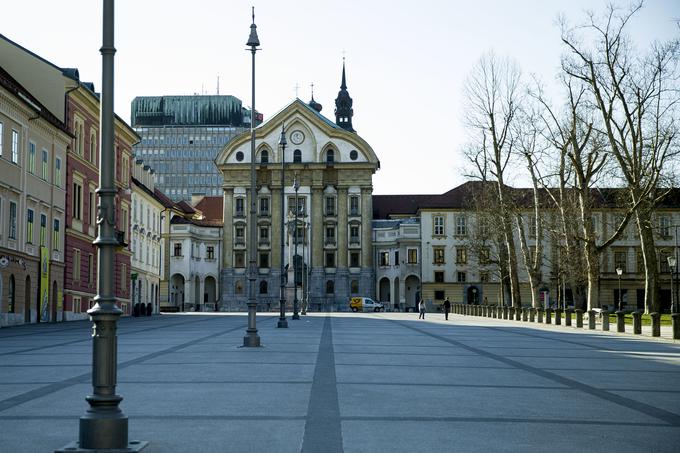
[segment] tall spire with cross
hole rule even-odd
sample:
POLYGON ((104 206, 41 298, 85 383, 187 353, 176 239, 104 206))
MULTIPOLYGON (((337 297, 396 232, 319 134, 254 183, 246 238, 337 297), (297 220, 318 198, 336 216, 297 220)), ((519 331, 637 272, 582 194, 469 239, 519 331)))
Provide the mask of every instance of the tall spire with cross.
POLYGON ((342 128, 351 132, 355 132, 352 125, 353 108, 352 107, 353 101, 347 90, 345 70, 345 58, 343 55, 343 60, 341 84, 340 90, 335 101, 336 109, 335 107, 336 124, 342 128))
POLYGON ((311 89, 311 99, 308 105, 316 111, 321 113, 322 108, 321 104, 315 101, 314 96, 314 83, 310 83, 311 89))

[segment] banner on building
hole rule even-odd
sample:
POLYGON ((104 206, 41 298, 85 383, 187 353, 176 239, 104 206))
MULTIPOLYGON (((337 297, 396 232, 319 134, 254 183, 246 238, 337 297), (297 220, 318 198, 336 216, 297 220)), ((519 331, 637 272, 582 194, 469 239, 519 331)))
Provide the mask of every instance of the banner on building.
POLYGON ((39 314, 41 323, 49 321, 49 251, 47 247, 41 245, 40 250, 40 305, 39 314))

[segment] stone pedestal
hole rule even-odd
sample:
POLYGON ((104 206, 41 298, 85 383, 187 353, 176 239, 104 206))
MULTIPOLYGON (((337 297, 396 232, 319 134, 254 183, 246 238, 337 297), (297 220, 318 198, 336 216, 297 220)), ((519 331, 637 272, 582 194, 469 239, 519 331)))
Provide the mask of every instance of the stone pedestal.
POLYGON ((588 326, 589 330, 595 330, 596 326, 596 311, 592 310, 588 311, 588 326))
MULTIPOLYGON (((639 335, 643 332, 641 327, 642 326, 641 319, 642 313, 640 312, 634 312, 632 313, 633 319, 633 333, 639 335)), ((656 315, 659 316, 658 312, 656 315)))
POLYGON ((539 307, 537 310, 537 322, 539 323, 543 323, 544 309, 539 307))
POLYGON ((546 324, 552 324, 552 309, 548 308, 547 307, 545 314, 546 318, 545 319, 546 324))
POLYGON ((569 308, 565 310, 565 326, 566 326, 570 327, 572 324, 572 316, 573 310, 569 308))
POLYGON ((625 331, 625 314, 623 311, 619 310, 620 311, 616 311, 617 321, 617 332, 622 333, 626 332, 625 331))
POLYGON ((508 310, 508 315, 510 320, 514 320, 514 318, 515 308, 511 306, 508 310))
POLYGON ((575 310, 576 316, 576 327, 578 328, 582 328, 583 326, 583 310, 579 309, 577 309, 575 310))
MULTIPOLYGON (((656 312, 652 312, 654 313, 650 313, 652 329, 652 336, 655 337, 660 337, 660 314, 656 312)), ((641 313, 637 312, 633 314, 635 315, 636 314, 640 315, 639 317, 641 318, 641 313)))
POLYGON ((530 308, 529 311, 529 322, 535 322, 536 309, 532 308, 530 308))
POLYGON ((609 331, 610 327, 609 317, 609 313, 607 310, 603 310, 602 313, 602 330, 605 331, 609 331))
POLYGON ((562 311, 562 309, 558 308, 555 311, 555 324, 557 325, 561 325, 562 311))
POLYGON ((493 306, 492 309, 492 318, 497 318, 497 312, 498 308, 497 306, 493 306))
POLYGON ((530 309, 528 308, 523 308, 522 311, 522 321, 527 322, 528 320, 528 313, 530 309))
POLYGON ((675 340, 680 340, 680 313, 675 313, 671 315, 672 327, 672 338, 675 340))

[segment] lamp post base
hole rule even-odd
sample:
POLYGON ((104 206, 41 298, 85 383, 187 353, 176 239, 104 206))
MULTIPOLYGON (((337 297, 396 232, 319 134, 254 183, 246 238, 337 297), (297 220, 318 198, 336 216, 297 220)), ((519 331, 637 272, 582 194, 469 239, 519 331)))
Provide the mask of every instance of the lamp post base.
POLYGON ((136 453, 141 451, 150 444, 148 441, 142 441, 134 440, 129 442, 125 448, 103 449, 98 448, 94 449, 81 448, 78 442, 73 442, 60 449, 54 451, 57 453, 136 453))
POLYGON ((288 328, 288 324, 286 319, 280 319, 277 324, 277 328, 288 328))
POLYGON ((260 337, 255 333, 256 334, 247 333, 245 337, 244 335, 243 342, 243 347, 260 347, 261 345, 260 341, 260 337))

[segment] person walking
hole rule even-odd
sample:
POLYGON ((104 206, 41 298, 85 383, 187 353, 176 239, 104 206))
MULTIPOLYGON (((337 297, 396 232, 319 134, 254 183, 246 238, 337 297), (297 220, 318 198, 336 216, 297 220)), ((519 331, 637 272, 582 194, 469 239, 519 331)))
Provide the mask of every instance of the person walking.
POLYGON ((449 297, 447 297, 444 302, 443 305, 445 317, 445 320, 448 320, 448 317, 451 306, 451 304, 448 298, 449 297))
POLYGON ((419 311, 419 319, 425 319, 425 311, 426 313, 425 306, 425 302, 421 299, 418 305, 419 311))

